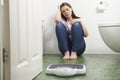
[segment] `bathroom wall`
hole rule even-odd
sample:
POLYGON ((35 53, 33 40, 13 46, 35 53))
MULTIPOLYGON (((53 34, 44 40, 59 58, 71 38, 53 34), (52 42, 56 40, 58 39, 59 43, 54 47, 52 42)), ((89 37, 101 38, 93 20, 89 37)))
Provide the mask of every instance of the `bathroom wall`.
POLYGON ((57 45, 57 42, 55 33, 55 29, 54 16, 57 10, 57 6, 63 2, 69 2, 72 6, 76 15, 77 15, 84 19, 82 20, 84 21, 87 28, 89 32, 89 36, 86 38, 85 38, 87 46, 86 49, 85 54, 109 54, 116 53, 111 50, 111 49, 106 46, 101 37, 99 33, 98 25, 101 24, 111 24, 120 23, 120 10, 118 8, 120 7, 119 2, 120 4, 120 0, 91 0, 93 1, 87 0, 49 0, 43 0, 42 4, 43 14, 42 12, 43 29, 43 45, 44 53, 47 54, 58 54, 59 52, 57 45), (97 6, 99 5, 100 1, 106 1, 106 6, 104 11, 102 12, 98 11, 97 6))

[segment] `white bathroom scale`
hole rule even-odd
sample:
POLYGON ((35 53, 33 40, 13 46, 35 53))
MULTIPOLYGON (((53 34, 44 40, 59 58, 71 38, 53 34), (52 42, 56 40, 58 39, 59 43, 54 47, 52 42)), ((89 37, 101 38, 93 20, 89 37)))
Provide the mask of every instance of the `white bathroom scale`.
POLYGON ((50 74, 58 76, 64 76, 62 77, 69 76, 78 75, 82 75, 86 74, 86 69, 85 65, 81 64, 53 64, 49 65, 46 69, 46 74, 50 74))

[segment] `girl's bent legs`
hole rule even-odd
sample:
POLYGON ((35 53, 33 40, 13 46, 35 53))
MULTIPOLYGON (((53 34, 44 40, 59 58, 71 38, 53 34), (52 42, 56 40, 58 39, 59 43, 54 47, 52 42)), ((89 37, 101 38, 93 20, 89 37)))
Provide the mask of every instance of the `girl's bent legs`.
POLYGON ((71 51, 71 57, 72 59, 76 59, 78 54, 79 55, 80 55, 84 52, 85 48, 85 43, 83 34, 82 27, 80 22, 75 22, 72 26, 72 30, 71 28, 72 32, 72 51, 71 49, 72 53, 71 51))
POLYGON ((70 56, 69 49, 68 37, 68 33, 66 28, 64 24, 60 22, 61 23, 57 23, 56 26, 56 34, 58 42, 58 46, 60 51, 64 56, 63 59, 69 59, 69 54, 70 56))

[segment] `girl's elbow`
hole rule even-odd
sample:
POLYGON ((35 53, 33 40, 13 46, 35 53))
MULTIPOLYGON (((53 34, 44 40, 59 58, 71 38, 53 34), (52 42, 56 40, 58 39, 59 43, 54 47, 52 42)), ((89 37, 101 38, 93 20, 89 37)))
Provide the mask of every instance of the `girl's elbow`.
POLYGON ((55 19, 55 23, 57 23, 61 22, 61 19, 55 19))
POLYGON ((83 37, 88 37, 88 33, 87 33, 83 35, 85 36, 83 37))

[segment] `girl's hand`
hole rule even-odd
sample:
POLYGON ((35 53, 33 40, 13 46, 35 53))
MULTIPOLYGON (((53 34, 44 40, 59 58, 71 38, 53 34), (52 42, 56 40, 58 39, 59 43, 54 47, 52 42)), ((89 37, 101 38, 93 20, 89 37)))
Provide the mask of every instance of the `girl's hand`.
POLYGON ((55 22, 57 23, 62 21, 61 15, 60 6, 58 6, 58 10, 54 18, 55 22))

